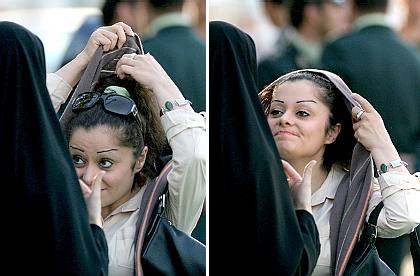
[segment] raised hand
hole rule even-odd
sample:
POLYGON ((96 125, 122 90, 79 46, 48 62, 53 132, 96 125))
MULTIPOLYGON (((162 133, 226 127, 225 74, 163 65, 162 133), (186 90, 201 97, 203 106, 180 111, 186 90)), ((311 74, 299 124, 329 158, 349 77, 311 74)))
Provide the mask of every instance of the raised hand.
POLYGON ((284 160, 282 160, 283 165, 284 169, 292 196, 296 209, 302 209, 306 210, 312 214, 311 193, 311 185, 312 171, 313 167, 317 162, 314 160, 310 161, 305 167, 303 174, 303 178, 293 167, 291 164, 284 160))
POLYGON ((79 181, 85 201, 87 206, 89 218, 89 223, 98 225, 98 226, 102 227, 101 206, 101 187, 102 179, 106 171, 101 171, 94 177, 93 182, 90 188, 83 180, 79 179, 79 181))

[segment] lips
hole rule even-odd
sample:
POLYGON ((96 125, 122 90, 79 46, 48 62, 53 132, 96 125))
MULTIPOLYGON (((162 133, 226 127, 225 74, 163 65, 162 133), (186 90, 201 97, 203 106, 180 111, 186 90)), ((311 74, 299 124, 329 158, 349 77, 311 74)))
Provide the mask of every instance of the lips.
POLYGON ((298 136, 298 135, 290 131, 284 130, 280 130, 278 131, 273 135, 276 136, 298 136))

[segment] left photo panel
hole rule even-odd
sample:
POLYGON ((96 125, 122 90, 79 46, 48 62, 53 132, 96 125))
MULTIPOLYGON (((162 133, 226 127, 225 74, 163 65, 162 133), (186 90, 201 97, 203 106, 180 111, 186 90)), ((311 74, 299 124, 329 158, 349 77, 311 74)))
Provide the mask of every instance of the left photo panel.
POLYGON ((60 275, 206 275, 207 265, 206 215, 207 165, 209 151, 206 103, 206 0, 55 0, 21 0, 0 2, 0 54, 1 74, 0 140, 4 146, 1 172, 8 179, 6 203, 15 211, 5 217, 14 226, 6 229, 7 236, 18 236, 18 239, 6 239, 3 245, 8 251, 6 262, 21 259, 22 247, 30 254, 27 265, 19 267, 23 274, 60 275))

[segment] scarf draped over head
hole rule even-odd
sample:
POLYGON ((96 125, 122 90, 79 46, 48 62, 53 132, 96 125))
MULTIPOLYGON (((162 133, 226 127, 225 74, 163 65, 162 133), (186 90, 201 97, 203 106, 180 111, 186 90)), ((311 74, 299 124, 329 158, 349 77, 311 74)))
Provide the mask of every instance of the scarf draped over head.
MULTIPOLYGON (((330 221, 330 231, 331 261, 334 271, 334 275, 342 275, 351 253, 358 238, 358 234, 364 221, 371 192, 371 183, 373 175, 371 154, 361 144, 357 143, 354 148, 351 161, 350 172, 344 176, 338 187, 334 200, 330 221)), ((325 70, 309 69, 304 69, 287 73, 292 74, 299 72, 310 72, 319 74, 331 81, 342 95, 345 103, 349 111, 349 116, 351 116, 351 109, 355 106, 361 106, 351 98, 351 90, 340 77, 335 74, 325 70)), ((261 95, 266 91, 272 89, 278 78, 260 92, 261 95)), ((286 75, 279 78, 287 77, 286 75)))
POLYGON ((19 275, 98 275, 107 268, 107 250, 105 240, 102 249, 103 254, 99 254, 97 241, 93 235, 88 220, 88 214, 75 170, 57 117, 52 105, 46 86, 46 70, 43 45, 38 37, 20 25, 3 21, 0 25, 0 139, 1 149, 0 174, 3 178, 2 193, 4 211, 2 220, 5 225, 2 229, 3 238, 2 247, 6 253, 3 258, 5 263, 9 262, 14 263, 18 260, 22 260, 22 265, 18 267, 19 275))

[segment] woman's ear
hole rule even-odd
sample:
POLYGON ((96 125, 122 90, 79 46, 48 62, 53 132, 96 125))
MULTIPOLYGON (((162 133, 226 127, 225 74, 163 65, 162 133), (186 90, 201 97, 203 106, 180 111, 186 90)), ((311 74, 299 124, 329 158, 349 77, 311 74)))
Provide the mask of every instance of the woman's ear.
POLYGON ((140 155, 136 161, 136 163, 134 169, 134 173, 136 173, 140 171, 143 167, 145 162, 148 150, 148 148, 149 147, 145 146, 142 151, 140 155))
POLYGON ((335 125, 330 127, 327 133, 326 138, 325 144, 332 144, 336 139, 341 130, 341 125, 342 124, 338 123, 335 125))

